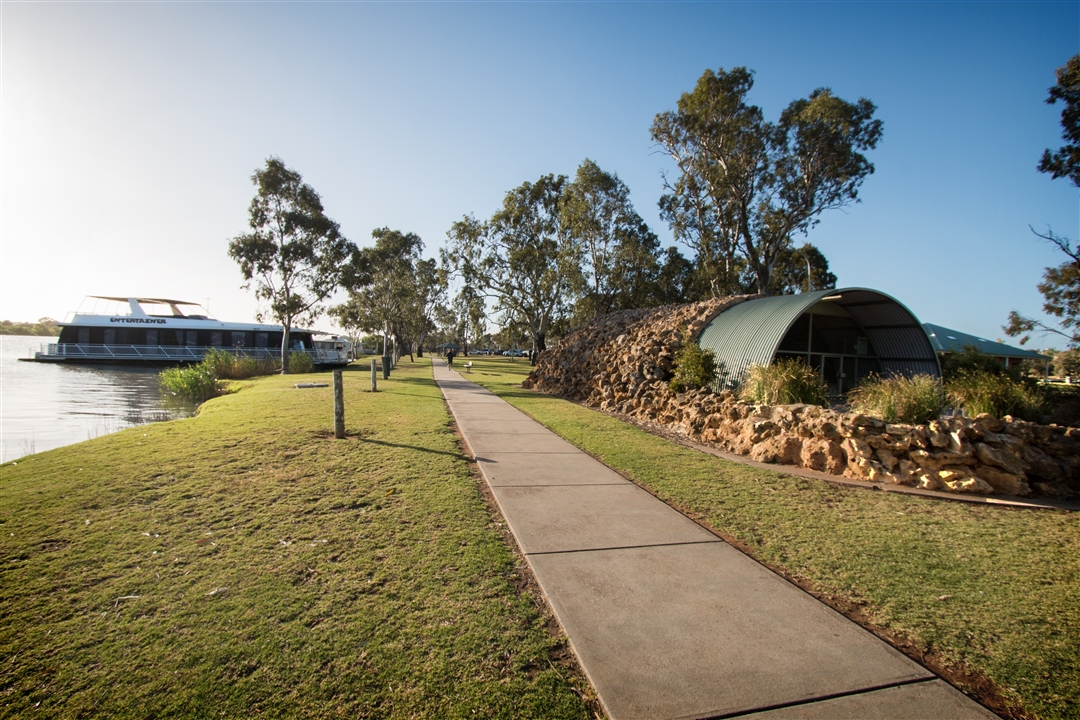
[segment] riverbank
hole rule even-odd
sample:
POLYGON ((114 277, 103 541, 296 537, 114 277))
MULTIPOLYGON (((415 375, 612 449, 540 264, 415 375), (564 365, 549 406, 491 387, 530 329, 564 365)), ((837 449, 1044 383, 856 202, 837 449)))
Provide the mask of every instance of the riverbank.
POLYGON ((405 363, 372 395, 364 369, 346 372, 346 440, 332 438, 332 388, 293 389, 301 375, 244 381, 242 391, 209 401, 196 418, 137 427, 0 466, 0 560, 5 568, 0 597, 6 618, 0 629, 0 717, 243 717, 256 714, 295 717, 588 717, 588 687, 566 661, 567 651, 528 592, 524 570, 478 491, 427 362, 405 363))
POLYGON ((467 379, 482 385, 653 494, 711 528, 742 550, 876 633, 995 710, 1015 718, 1080 719, 1080 513, 1062 510, 1024 509, 967 504, 846 487, 731 462, 672 443, 602 412, 519 387, 531 368, 501 359, 470 358, 474 362, 467 379))
POLYGON ((100 436, 136 425, 191 416, 194 410, 193 403, 161 396, 158 381, 159 368, 152 367, 21 362, 54 338, 18 336, 0 336, 0 395, 0 463, 100 436))

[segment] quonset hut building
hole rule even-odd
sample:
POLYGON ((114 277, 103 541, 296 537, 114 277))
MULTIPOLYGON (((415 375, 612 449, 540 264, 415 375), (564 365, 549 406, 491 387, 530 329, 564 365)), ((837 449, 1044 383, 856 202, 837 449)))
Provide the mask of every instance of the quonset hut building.
POLYGON ((739 382, 752 364, 765 365, 786 357, 801 359, 820 371, 831 395, 841 395, 872 374, 881 376, 927 374, 940 378, 941 372, 937 354, 921 323, 903 304, 886 294, 870 289, 853 287, 749 300, 738 304, 717 315, 699 335, 697 344, 716 353, 721 384, 730 385, 739 382))

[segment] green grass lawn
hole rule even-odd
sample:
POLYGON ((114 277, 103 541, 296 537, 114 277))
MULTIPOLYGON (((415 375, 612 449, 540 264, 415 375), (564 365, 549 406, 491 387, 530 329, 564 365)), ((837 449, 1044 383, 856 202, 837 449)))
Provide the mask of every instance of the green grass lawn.
POLYGON ((566 649, 552 634, 535 598, 520 589, 523 569, 477 489, 426 360, 402 364, 376 394, 367 393, 369 374, 363 366, 345 372, 348 439, 333 440, 333 388, 296 390, 296 380, 330 381, 330 374, 245 380, 239 392, 209 401, 193 419, 144 426, 4 464, 0 477, 0 717, 42 718, 249 717, 510 718, 589 717, 584 679, 556 660, 566 649))
POLYGON ((994 685, 975 690, 985 698, 996 691, 1015 717, 1080 718, 1080 514, 1065 511, 1027 510, 937 500, 843 487, 749 467, 678 446, 605 414, 517 387, 529 370, 526 362, 474 357, 473 373, 463 376, 484 385, 571 442, 675 506, 706 522, 762 561, 888 635, 917 657, 927 653, 930 667, 945 667, 949 676, 971 689, 986 677, 994 685))

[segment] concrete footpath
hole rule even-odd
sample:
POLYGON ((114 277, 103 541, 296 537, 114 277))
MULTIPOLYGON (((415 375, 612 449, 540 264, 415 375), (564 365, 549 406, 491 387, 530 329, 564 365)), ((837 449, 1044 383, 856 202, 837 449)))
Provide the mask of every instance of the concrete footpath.
POLYGON ((743 717, 774 720, 798 718, 993 718, 997 717, 901 653, 751 559, 678 512, 436 359, 434 373, 459 427, 536 578, 610 719, 743 717))

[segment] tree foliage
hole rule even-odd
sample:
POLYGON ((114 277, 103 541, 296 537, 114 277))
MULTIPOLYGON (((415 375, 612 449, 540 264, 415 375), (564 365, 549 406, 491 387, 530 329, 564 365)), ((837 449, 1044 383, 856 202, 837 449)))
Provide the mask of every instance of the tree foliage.
POLYGON ((411 345, 415 345, 418 354, 422 357, 424 343, 428 335, 436 329, 435 316, 436 310, 445 300, 447 286, 445 274, 439 269, 435 258, 416 261, 414 268, 414 291, 403 315, 402 325, 405 333, 412 341, 411 345))
POLYGON ((779 252, 770 280, 769 295, 781 295, 832 289, 836 287, 837 277, 829 271, 829 262, 817 247, 805 242, 800 248, 788 247, 779 252), (809 283, 806 281, 809 267, 809 283))
MULTIPOLYGON (((1021 338, 1020 344, 1026 343, 1032 334, 1054 334, 1064 337, 1071 347, 1080 347, 1080 246, 1074 247, 1073 241, 1048 229, 1046 233, 1040 233, 1031 228, 1032 232, 1038 237, 1056 246, 1068 258, 1059 266, 1044 269, 1043 282, 1037 286, 1044 299, 1043 310, 1055 319, 1054 324, 1010 311, 1008 324, 1002 327, 1008 335, 1021 338)), ((1055 153, 1046 150, 1037 169, 1056 178, 1067 178, 1075 187, 1080 187, 1080 54, 1073 56, 1056 72, 1058 83, 1049 90, 1048 104, 1062 100, 1066 104, 1061 116, 1062 134, 1067 143, 1055 153)))
POLYGON ((59 336, 61 329, 55 319, 44 317, 39 319, 36 323, 28 322, 14 322, 7 320, 0 321, 0 335, 31 336, 54 337, 59 336))
POLYGON ((479 295, 496 301, 496 311, 511 313, 527 326, 532 340, 534 355, 545 348, 545 338, 554 321, 567 313, 570 303, 585 282, 581 269, 580 246, 572 240, 564 222, 561 206, 566 176, 545 175, 534 183, 526 182, 506 194, 502 208, 485 223, 470 215, 455 223, 448 232, 448 244, 443 257, 446 266, 479 295))
POLYGON ((247 287, 255 281, 257 298, 267 303, 269 315, 283 326, 282 353, 282 373, 289 373, 290 330, 296 324, 310 323, 323 312, 323 304, 340 284, 342 267, 355 247, 340 233, 338 224, 326 216, 319 195, 279 158, 270 157, 264 167, 253 174, 252 181, 258 190, 249 207, 249 232, 235 237, 229 244, 228 253, 239 265, 247 287))
POLYGON ((676 392, 710 387, 717 380, 718 374, 717 359, 713 350, 700 347, 685 327, 681 334, 681 344, 675 355, 673 375, 669 382, 670 389, 676 392))
POLYGON ((1039 237, 1057 246, 1069 259, 1061 265, 1044 269, 1043 282, 1036 285, 1044 299, 1043 310, 1050 316, 1056 319, 1056 324, 1025 316, 1015 311, 1010 311, 1008 324, 1002 327, 1007 334, 1014 337, 1020 336, 1020 345, 1025 344, 1033 334, 1054 334, 1065 338, 1071 347, 1080 347, 1080 247, 1074 248, 1070 239, 1056 234, 1051 230, 1044 234, 1032 231, 1039 237))
POLYGON ((651 128, 652 137, 675 162, 678 174, 674 181, 665 178, 666 193, 660 200, 661 213, 679 240, 697 252, 698 271, 706 277, 713 296, 728 295, 741 289, 740 276, 749 272, 759 292, 769 293, 772 272, 782 252, 790 246, 793 235, 810 231, 823 212, 858 202, 858 190, 866 176, 873 172, 873 166, 862 153, 875 147, 882 136, 882 122, 873 118, 876 107, 864 97, 853 104, 836 97, 828 88, 818 88, 809 97, 791 102, 775 124, 765 120, 762 110, 747 101, 754 81, 750 70, 740 66, 731 70, 705 71, 692 92, 682 94, 675 112, 658 113, 651 128))
POLYGON ((1055 152, 1045 150, 1038 167, 1040 172, 1049 173, 1055 179, 1063 177, 1068 178, 1074 186, 1080 187, 1080 53, 1070 58, 1065 65, 1056 70, 1057 84, 1049 89, 1049 96, 1045 102, 1052 105, 1060 100, 1065 104, 1061 114, 1062 138, 1066 143, 1055 152))
POLYGON ((658 272, 659 240, 635 210, 629 198, 629 188, 614 174, 605 171, 587 158, 578 168, 574 181, 566 185, 561 203, 562 221, 572 241, 578 243, 583 262, 583 270, 586 282, 575 308, 575 321, 584 322, 596 316, 617 310, 648 305, 654 299, 658 272))
POLYGON ((433 293, 437 294, 439 279, 431 277, 432 266, 422 265, 421 255, 424 245, 422 239, 417 235, 383 227, 373 231, 374 246, 364 247, 355 252, 345 273, 345 284, 348 291, 347 301, 331 310, 344 327, 383 334, 383 355, 390 353, 390 336, 403 334, 410 321, 415 321, 414 330, 423 327, 423 320, 416 317, 431 305, 433 293))
POLYGON ((460 341, 464 354, 468 355, 470 344, 474 347, 477 341, 485 334, 487 314, 484 299, 476 290, 474 286, 469 284, 463 284, 451 303, 450 312, 453 319, 452 332, 452 338, 460 341))

